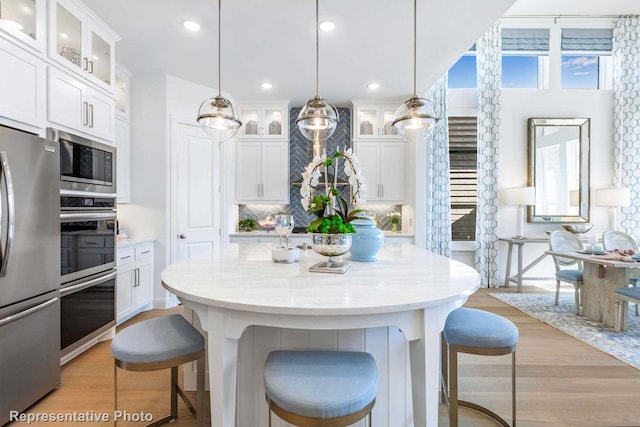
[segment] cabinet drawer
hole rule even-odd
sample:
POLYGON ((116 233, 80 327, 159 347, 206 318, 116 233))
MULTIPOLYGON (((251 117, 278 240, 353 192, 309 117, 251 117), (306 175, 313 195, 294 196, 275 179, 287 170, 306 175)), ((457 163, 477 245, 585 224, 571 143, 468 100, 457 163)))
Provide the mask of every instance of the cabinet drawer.
POLYGON ((146 244, 148 245, 138 246, 140 247, 135 247, 135 261, 150 258, 153 256, 153 245, 151 244, 146 244))
POLYGON ((117 251, 117 255, 116 264, 118 266, 124 265, 130 263, 134 261, 134 248, 126 248, 120 249, 120 247, 117 251))

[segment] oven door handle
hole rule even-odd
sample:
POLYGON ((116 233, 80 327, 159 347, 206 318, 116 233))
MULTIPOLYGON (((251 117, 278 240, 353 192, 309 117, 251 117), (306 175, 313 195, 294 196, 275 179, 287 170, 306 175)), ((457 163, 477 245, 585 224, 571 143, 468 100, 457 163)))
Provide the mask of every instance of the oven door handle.
POLYGON ((107 213, 60 213, 60 220, 80 220, 78 221, 87 220, 113 219, 117 218, 116 212, 111 212, 107 213))
POLYGON ((9 262, 14 235, 15 223, 15 207, 14 190, 12 181, 12 177, 6 152, 0 152, 0 164, 4 179, 7 196, 6 210, 7 214, 7 232, 4 253, 1 254, 0 271, 0 277, 5 277, 7 272, 8 262, 9 262))
POLYGON ((96 285, 100 283, 105 282, 114 278, 117 276, 117 270, 106 275, 75 285, 67 287, 61 288, 60 292, 60 296, 63 297, 68 295, 79 291, 96 285))

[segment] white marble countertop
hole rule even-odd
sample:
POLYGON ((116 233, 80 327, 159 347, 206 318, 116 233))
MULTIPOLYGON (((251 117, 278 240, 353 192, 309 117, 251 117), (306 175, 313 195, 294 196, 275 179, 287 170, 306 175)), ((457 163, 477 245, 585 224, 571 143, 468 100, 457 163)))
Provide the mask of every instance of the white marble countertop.
POLYGON ((137 246, 144 244, 156 242, 155 241, 154 239, 126 239, 128 240, 118 241, 117 244, 117 248, 123 248, 137 246))
POLYGON ((480 276, 476 271, 462 263, 429 252, 412 245, 404 244, 385 244, 377 256, 377 262, 351 262, 346 254, 342 259, 351 263, 352 267, 346 274, 316 273, 309 272, 309 266, 327 259, 311 250, 303 251, 299 262, 288 264, 274 263, 271 258, 272 244, 231 244, 215 249, 206 256, 181 261, 166 268, 161 275, 164 287, 179 297, 216 307, 276 314, 314 314, 323 315, 388 313, 429 307, 460 299, 460 295, 470 295, 480 286, 480 276))
MULTIPOLYGON (((258 231, 253 231, 249 232, 233 232, 228 235, 231 237, 278 237, 278 234, 274 232, 258 231)), ((406 233, 398 232, 384 231, 385 237, 414 237, 414 233, 406 233)), ((304 237, 308 236, 304 233, 293 233, 289 236, 293 238, 298 237, 304 237)))

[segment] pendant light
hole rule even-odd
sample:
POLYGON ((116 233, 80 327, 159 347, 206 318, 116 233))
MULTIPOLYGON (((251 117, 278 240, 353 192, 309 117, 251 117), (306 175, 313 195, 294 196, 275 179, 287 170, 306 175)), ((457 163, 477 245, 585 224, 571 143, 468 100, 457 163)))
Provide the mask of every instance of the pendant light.
POLYGON ((323 98, 319 97, 318 93, 319 57, 319 32, 318 9, 318 0, 316 0, 316 93, 315 97, 309 100, 301 110, 296 121, 300 131, 305 138, 311 141, 327 140, 335 131, 339 120, 339 114, 336 108, 323 98))
POLYGON ((220 142, 225 142, 232 138, 237 132, 242 123, 238 118, 234 107, 230 101, 222 96, 221 85, 221 0, 218 0, 218 96, 207 99, 200 105, 198 113, 197 121, 200 125, 207 135, 220 142))
POLYGON ((417 64, 417 0, 414 0, 414 49, 413 53, 414 57, 414 92, 413 96, 402 104, 395 113, 393 119, 392 124, 397 130, 400 135, 406 138, 408 134, 415 133, 418 139, 424 139, 431 133, 439 120, 435 115, 435 111, 432 101, 427 99, 418 97, 416 88, 417 64))

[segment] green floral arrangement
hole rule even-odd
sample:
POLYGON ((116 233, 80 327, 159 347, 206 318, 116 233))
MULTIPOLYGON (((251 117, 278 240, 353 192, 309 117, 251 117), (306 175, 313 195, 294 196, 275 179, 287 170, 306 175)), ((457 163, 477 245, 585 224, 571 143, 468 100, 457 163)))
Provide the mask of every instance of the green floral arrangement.
POLYGON ((249 218, 243 218, 245 219, 240 219, 238 222, 238 226, 239 230, 244 231, 250 231, 257 230, 259 225, 258 226, 258 222, 253 219, 249 218))
POLYGON ((306 231, 312 233, 335 234, 347 234, 356 232, 350 221, 356 218, 359 213, 363 212, 362 208, 349 210, 349 202, 340 196, 337 187, 337 178, 340 157, 344 159, 344 171, 352 188, 350 200, 353 207, 365 202, 366 185, 354 153, 349 149, 341 153, 339 149, 331 156, 327 157, 326 152, 321 156, 316 156, 303 172, 303 181, 300 192, 302 197, 301 204, 306 211, 319 217, 310 223, 306 231), (311 198, 311 191, 319 182, 321 175, 321 169, 324 169, 325 194, 318 194, 311 198), (334 176, 334 183, 329 183, 328 177, 331 168, 334 176))
POLYGON ((349 222, 345 223, 340 215, 330 215, 330 216, 319 218, 312 223, 307 228, 308 233, 309 232, 327 234, 347 234, 356 232, 354 227, 349 222))
POLYGON ((391 212, 387 214, 390 218, 390 223, 395 225, 399 224, 401 216, 401 213, 399 212, 391 212))

